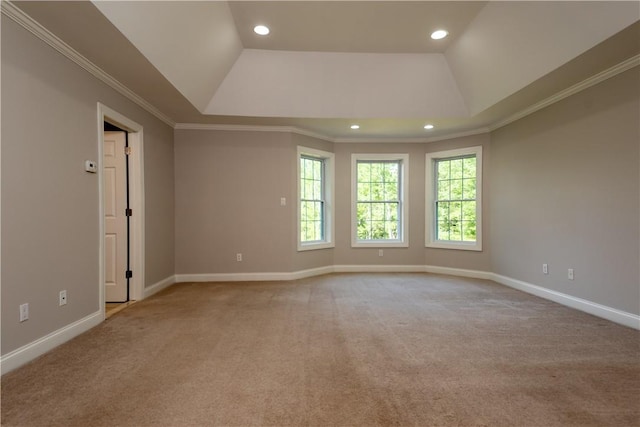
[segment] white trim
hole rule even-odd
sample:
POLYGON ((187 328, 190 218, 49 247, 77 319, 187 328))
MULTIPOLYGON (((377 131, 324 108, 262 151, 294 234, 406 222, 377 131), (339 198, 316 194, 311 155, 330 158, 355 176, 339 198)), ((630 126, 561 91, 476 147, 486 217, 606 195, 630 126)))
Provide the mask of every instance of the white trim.
POLYGON ((351 158, 351 221, 350 225, 351 231, 351 248, 376 248, 405 247, 409 247, 409 153, 398 154, 376 153, 352 153, 351 158), (400 199, 401 213, 399 234, 401 239, 395 240, 370 240, 368 241, 358 240, 357 235, 357 163, 359 160, 368 161, 401 161, 400 173, 400 199))
POLYGON ((346 137, 342 138, 340 137, 332 139, 334 143, 428 143, 441 141, 478 135, 489 133, 489 128, 485 127, 481 127, 476 129, 443 135, 428 137, 382 137, 378 138, 374 137, 346 137))
POLYGON ((427 273, 463 277, 474 278, 478 279, 491 280, 493 273, 485 271, 463 269, 448 267, 425 265, 423 270, 427 273))
POLYGON ((423 265, 334 265, 333 269, 335 273, 422 273, 426 270, 423 265))
POLYGON ((105 270, 104 263, 104 206, 103 169, 104 139, 103 124, 105 120, 129 132, 129 144, 132 148, 132 153, 129 158, 130 172, 130 206, 133 211, 131 219, 130 246, 131 257, 130 262, 133 274, 130 291, 130 300, 140 300, 144 298, 145 271, 145 247, 144 158, 143 127, 114 110, 98 102, 97 107, 98 158, 99 236, 99 304, 104 313, 105 296, 104 285, 105 270))
POLYGON ((175 127, 175 122, 155 107, 94 64, 70 46, 13 4, 10 1, 4 0, 1 3, 1 10, 4 15, 8 17, 61 54, 119 93, 171 127, 175 127))
MULTIPOLYGON (((179 274, 166 278, 144 290, 146 298, 176 283, 195 282, 222 282, 295 280, 333 273, 420 273, 437 274, 491 280, 499 284, 566 306, 640 331, 640 316, 575 297, 491 272, 426 265, 332 265, 293 272, 259 273, 190 274, 179 274)), ((0 358, 1 373, 4 374, 30 361, 63 343, 68 341, 102 322, 104 318, 104 311, 101 310, 90 315, 30 343, 5 355, 0 358)))
POLYGON ((491 280, 501 284, 563 305, 626 326, 640 330, 640 316, 586 300, 535 285, 522 281, 493 273, 491 280))
POLYGON ((460 149, 426 153, 425 172, 425 247, 431 248, 477 251, 482 251, 482 230, 483 226, 482 219, 482 194, 483 172, 482 146, 474 146, 460 149), (436 226, 434 218, 435 212, 435 174, 434 165, 436 160, 450 158, 465 155, 476 155, 476 242, 464 242, 442 241, 435 239, 436 231, 436 226))
POLYGON ((104 311, 102 309, 46 335, 34 341, 8 353, 0 358, 0 370, 2 375, 19 367, 94 327, 101 323, 104 319, 104 311))
POLYGON ((335 247, 335 225, 334 227, 335 209, 334 197, 335 191, 335 154, 333 153, 302 146, 298 146, 296 157, 296 211, 296 239, 298 251, 304 251, 326 249, 335 247), (301 242, 301 213, 300 209, 301 203, 301 194, 300 183, 301 179, 300 170, 300 160, 303 155, 315 158, 319 160, 323 160, 324 166, 324 174, 323 178, 324 192, 324 206, 325 214, 323 222, 325 229, 325 240, 317 242, 301 242))
POLYGON ((147 298, 167 288, 176 283, 176 276, 172 275, 150 286, 145 288, 143 292, 143 298, 147 298))
POLYGON ((295 280, 327 274, 334 273, 334 266, 327 266, 291 272, 269 272, 247 273, 222 273, 200 274, 176 274, 176 283, 193 282, 232 282, 255 281, 288 281, 295 280))
POLYGON ((292 126, 268 125, 242 125, 220 124, 181 123, 176 123, 174 127, 177 130, 198 130, 221 131, 236 131, 259 132, 284 132, 297 134, 319 139, 329 142, 334 142, 332 138, 322 134, 292 126))
POLYGON ((486 280, 490 280, 502 285, 537 296, 544 299, 629 327, 640 330, 640 316, 552 290, 487 271, 474 270, 428 265, 334 265, 287 273, 238 273, 216 274, 190 274, 176 275, 176 282, 221 282, 294 280, 333 273, 422 273, 446 275, 486 280))
POLYGON ((560 101, 613 77, 634 67, 640 65, 640 53, 597 74, 586 79, 543 100, 502 120, 494 123, 489 126, 489 130, 493 131, 525 117, 560 101))
POLYGON ((640 55, 636 55, 547 98, 507 118, 476 129, 457 133, 433 137, 417 138, 388 137, 380 138, 336 138, 316 132, 291 126, 206 124, 188 123, 177 123, 154 106, 132 91, 94 64, 48 30, 8 0, 1 0, 1 12, 28 31, 100 80, 168 125, 176 129, 183 129, 249 131, 282 132, 289 132, 312 137, 335 143, 424 143, 441 141, 490 132, 527 116, 541 109, 615 76, 636 66, 640 65, 640 55))

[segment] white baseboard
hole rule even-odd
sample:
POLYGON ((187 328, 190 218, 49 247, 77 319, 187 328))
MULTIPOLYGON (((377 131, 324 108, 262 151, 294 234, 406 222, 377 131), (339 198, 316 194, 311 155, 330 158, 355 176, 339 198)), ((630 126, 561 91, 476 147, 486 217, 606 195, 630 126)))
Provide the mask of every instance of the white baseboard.
POLYGON ((492 279, 492 273, 484 271, 462 269, 446 267, 427 265, 423 267, 423 271, 428 273, 437 274, 449 275, 461 277, 465 277, 481 279, 490 280, 492 279))
POLYGON ((497 274, 485 271, 426 265, 334 265, 294 272, 280 273, 239 273, 217 274, 190 274, 176 275, 176 282, 214 282, 295 280, 303 278, 332 273, 394 273, 406 272, 439 274, 490 280, 515 289, 603 318, 625 326, 640 330, 640 316, 538 286, 497 274))
POLYGON ((249 281, 287 281, 294 280, 326 274, 332 273, 334 270, 333 266, 322 267, 292 272, 278 272, 256 273, 224 273, 202 274, 176 274, 176 282, 226 282, 249 281))
POLYGON ((416 273, 425 271, 425 265, 333 265, 333 272, 340 273, 399 273, 403 272, 408 273, 416 273))
POLYGON ((176 275, 172 275, 150 286, 145 288, 143 292, 143 298, 147 298, 152 295, 159 292, 168 287, 176 283, 177 282, 176 275))
MULTIPOLYGON (((144 297, 146 298, 176 283, 185 282, 218 282, 295 280, 332 273, 398 273, 403 272, 440 274, 491 280, 503 285, 600 317, 625 326, 640 330, 640 316, 555 291, 525 282, 490 272, 424 265, 334 265, 292 272, 202 274, 176 274, 144 289, 144 297)), ((101 310, 49 334, 5 355, 0 358, 1 375, 28 362, 97 325, 104 320, 104 312, 101 310)))
POLYGON ((563 305, 572 308, 600 317, 625 326, 640 330, 640 316, 636 315, 566 294, 562 293, 508 277, 493 273, 491 280, 501 284, 563 305))
POLYGON ((38 357, 101 323, 104 319, 104 312, 101 310, 94 313, 68 325, 32 342, 6 354, 0 358, 0 370, 2 375, 19 367, 38 357))

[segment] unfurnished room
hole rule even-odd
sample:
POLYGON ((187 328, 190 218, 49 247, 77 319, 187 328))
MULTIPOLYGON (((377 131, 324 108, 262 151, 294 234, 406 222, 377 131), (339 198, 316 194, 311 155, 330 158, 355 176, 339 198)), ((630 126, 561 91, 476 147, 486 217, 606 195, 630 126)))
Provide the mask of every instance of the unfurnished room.
POLYGON ((1 300, 1 425, 14 426, 640 426, 640 2, 627 1, 2 1, 1 6, 0 294, 1 300))

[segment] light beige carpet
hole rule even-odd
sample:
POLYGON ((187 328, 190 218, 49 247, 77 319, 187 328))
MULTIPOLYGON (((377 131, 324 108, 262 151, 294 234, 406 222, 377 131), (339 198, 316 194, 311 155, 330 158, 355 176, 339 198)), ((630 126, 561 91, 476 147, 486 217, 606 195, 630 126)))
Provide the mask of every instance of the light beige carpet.
POLYGON ((349 274, 324 276, 292 282, 180 284, 127 308, 92 330, 2 378, 2 424, 16 426, 248 426, 253 425, 294 426, 410 425, 417 426, 640 426, 640 332, 486 281, 420 274, 349 274))

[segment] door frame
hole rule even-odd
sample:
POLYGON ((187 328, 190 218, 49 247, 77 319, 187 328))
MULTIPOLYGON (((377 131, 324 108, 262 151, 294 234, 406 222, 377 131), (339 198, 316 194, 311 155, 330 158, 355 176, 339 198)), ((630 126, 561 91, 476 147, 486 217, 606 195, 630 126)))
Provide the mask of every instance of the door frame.
POLYGON ((144 259, 144 227, 145 223, 144 200, 144 176, 143 127, 125 116, 99 102, 97 109, 98 135, 99 229, 99 305, 101 313, 105 316, 105 263, 104 259, 105 249, 105 238, 103 165, 104 145, 104 121, 108 122, 128 132, 128 141, 132 151, 129 157, 129 195, 130 199, 129 206, 132 210, 130 233, 130 264, 133 274, 130 280, 130 300, 140 300, 144 298, 144 274, 145 270, 144 259))

